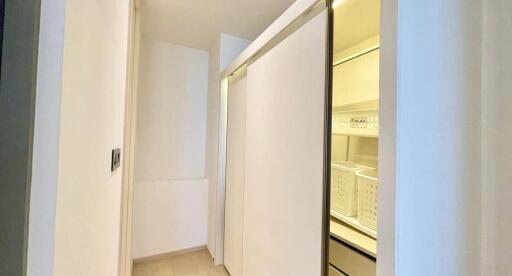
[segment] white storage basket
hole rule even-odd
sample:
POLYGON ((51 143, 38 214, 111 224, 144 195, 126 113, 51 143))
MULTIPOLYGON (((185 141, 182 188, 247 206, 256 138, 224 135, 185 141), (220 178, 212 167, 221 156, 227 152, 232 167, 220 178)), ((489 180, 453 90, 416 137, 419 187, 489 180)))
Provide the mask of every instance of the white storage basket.
POLYGON ((364 170, 356 172, 358 185, 358 219, 361 224, 373 230, 377 230, 377 207, 378 175, 377 170, 364 170))
POLYGON ((357 216, 357 181, 356 172, 362 169, 352 163, 349 162, 331 163, 331 209, 345 216, 357 216))

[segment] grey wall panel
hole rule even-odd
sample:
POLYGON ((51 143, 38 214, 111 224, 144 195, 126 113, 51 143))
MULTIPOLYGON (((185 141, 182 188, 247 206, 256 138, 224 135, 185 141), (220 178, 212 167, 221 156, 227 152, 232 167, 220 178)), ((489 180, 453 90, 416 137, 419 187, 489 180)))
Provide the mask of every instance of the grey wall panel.
POLYGON ((5 5, 5 11, 0 82, 0 275, 16 276, 25 274, 27 245, 29 200, 34 109, 38 39, 40 0, 6 0, 5 5))

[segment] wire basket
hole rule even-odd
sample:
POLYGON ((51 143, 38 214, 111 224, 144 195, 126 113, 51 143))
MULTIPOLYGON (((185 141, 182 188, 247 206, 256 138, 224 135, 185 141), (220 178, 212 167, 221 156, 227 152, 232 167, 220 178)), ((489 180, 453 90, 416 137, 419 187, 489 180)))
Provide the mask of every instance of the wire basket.
POLYGON ((362 169, 356 165, 349 162, 331 163, 331 209, 346 216, 352 217, 357 215, 357 181, 356 172, 362 169))
POLYGON ((358 195, 358 219, 361 224, 371 229, 376 230, 377 228, 377 203, 378 181, 378 174, 377 170, 362 170, 357 172, 356 173, 357 177, 358 195))

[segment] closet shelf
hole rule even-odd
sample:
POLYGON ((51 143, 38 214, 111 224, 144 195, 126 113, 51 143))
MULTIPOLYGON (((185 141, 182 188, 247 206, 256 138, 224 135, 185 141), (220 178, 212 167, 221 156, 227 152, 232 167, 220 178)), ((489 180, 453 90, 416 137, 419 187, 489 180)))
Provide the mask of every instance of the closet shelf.
POLYGON ((340 213, 333 210, 330 211, 331 216, 339 220, 369 236, 375 239, 377 238, 377 234, 376 231, 369 228, 363 225, 358 221, 356 217, 348 217, 340 213))
POLYGON ((365 101, 349 104, 334 106, 333 107, 333 113, 344 112, 368 111, 371 110, 378 111, 379 107, 379 98, 371 100, 365 101))
POLYGON ((379 129, 379 111, 375 109, 371 110, 363 110, 341 111, 334 112, 332 118, 332 133, 337 134, 350 136, 371 137, 378 137, 379 129))
POLYGON ((340 240, 369 255, 377 259, 377 240, 357 230, 343 222, 338 219, 331 217, 330 226, 330 235, 336 239, 340 240))

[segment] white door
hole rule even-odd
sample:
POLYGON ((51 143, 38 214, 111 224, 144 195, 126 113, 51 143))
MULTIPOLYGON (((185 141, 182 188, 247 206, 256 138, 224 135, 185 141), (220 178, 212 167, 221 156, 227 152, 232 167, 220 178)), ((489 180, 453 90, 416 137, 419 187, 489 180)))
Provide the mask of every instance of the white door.
POLYGON ((224 263, 231 276, 242 276, 243 237, 244 196, 245 145, 245 130, 246 108, 246 76, 232 83, 230 80, 228 96, 228 114, 226 160, 226 181, 225 224, 224 253, 224 263))
POLYGON ((325 76, 327 12, 323 11, 247 67, 247 94, 246 145, 243 254, 243 276, 313 276, 321 274, 322 261, 323 173, 325 76))

